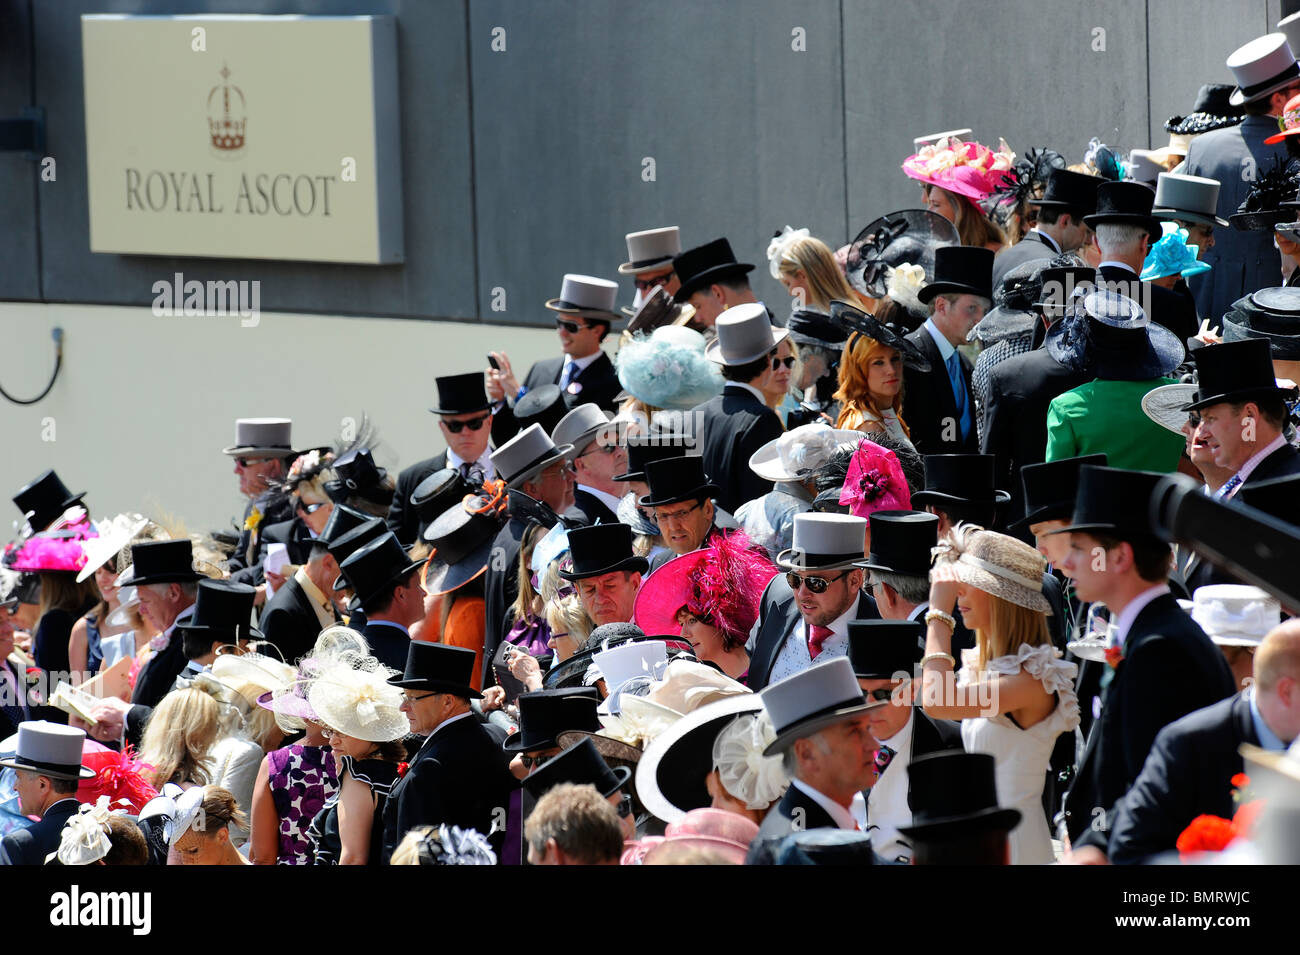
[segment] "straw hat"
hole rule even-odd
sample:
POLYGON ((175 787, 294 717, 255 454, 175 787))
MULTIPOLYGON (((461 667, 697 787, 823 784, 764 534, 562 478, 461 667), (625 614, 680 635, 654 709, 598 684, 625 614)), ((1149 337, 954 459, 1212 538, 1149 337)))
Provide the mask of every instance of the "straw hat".
POLYGON ((952 532, 950 538, 941 540, 936 548, 937 560, 930 579, 962 582, 1022 607, 1042 613, 1050 613, 1050 605, 1042 593, 1042 576, 1046 567, 1046 560, 1036 549, 1017 539, 968 524, 959 524, 952 532))

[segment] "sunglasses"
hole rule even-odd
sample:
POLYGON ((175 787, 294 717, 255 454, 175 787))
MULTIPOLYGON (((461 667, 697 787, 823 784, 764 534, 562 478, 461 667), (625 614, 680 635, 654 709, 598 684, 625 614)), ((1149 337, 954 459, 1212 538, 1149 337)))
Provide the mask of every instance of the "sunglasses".
POLYGON ((777 371, 783 364, 785 368, 790 369, 792 368, 796 360, 794 356, 788 356, 784 358, 772 357, 772 370, 777 371))
POLYGON ((577 334, 590 326, 563 319, 557 318, 556 323, 557 328, 564 330, 570 334, 577 334))
POLYGON ((539 767, 553 757, 549 756, 536 756, 525 754, 521 754, 520 759, 521 763, 526 770, 531 771, 535 767, 539 767))
POLYGON ((657 286, 666 285, 671 279, 674 273, 670 271, 668 273, 649 278, 634 277, 634 284, 637 289, 648 292, 657 286))
POLYGON ((887 702, 891 700, 894 692, 891 688, 879 688, 869 692, 868 698, 875 701, 882 701, 887 702))
POLYGON ((240 468, 248 468, 265 462, 271 460, 276 460, 275 458, 263 457, 245 457, 241 456, 234 459, 240 468))
POLYGON ((814 594, 822 594, 826 592, 831 582, 841 579, 847 575, 850 571, 845 571, 833 578, 826 578, 815 576, 805 577, 796 572, 787 572, 786 577, 787 583, 793 592, 797 592, 801 585, 806 586, 809 591, 814 594))
POLYGON ((632 815, 632 797, 625 793, 620 795, 620 800, 616 808, 617 813, 620 818, 626 818, 632 815))
POLYGON ((617 452, 620 446, 617 444, 604 446, 594 445, 588 450, 579 455, 578 458, 584 458, 598 453, 613 454, 617 452))
POLYGON ((444 420, 442 423, 451 434, 458 434, 466 428, 477 433, 491 417, 490 413, 474 419, 461 421, 452 421, 444 420))
POLYGON ((317 512, 323 506, 323 503, 304 504, 300 501, 298 505, 299 510, 309 515, 317 512))

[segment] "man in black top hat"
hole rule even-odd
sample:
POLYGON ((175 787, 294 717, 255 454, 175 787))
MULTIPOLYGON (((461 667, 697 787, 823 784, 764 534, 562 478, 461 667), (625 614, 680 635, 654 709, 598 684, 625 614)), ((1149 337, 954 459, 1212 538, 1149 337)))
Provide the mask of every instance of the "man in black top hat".
POLYGON ((572 569, 558 572, 562 578, 574 583, 583 607, 596 626, 632 622, 635 599, 643 576, 648 570, 648 560, 633 553, 631 528, 627 524, 616 523, 572 529, 567 535, 572 559, 572 569))
MULTIPOLYGON (((482 696, 470 686, 476 657, 472 649, 412 640, 403 673, 389 681, 403 690, 405 710, 413 733, 426 737, 404 774, 392 788, 383 816, 384 833, 382 863, 386 864, 405 833, 421 825, 452 825, 473 829, 488 837, 505 823, 511 793, 518 785, 503 761, 501 749, 474 716, 469 702, 482 696)), ((496 848, 500 850, 501 839, 493 837, 496 848)))
POLYGON ((645 467, 648 491, 637 503, 650 512, 669 550, 657 556, 649 569, 654 570, 674 557, 705 547, 714 536, 722 533, 715 522, 716 507, 712 498, 720 489, 705 475, 702 458, 691 455, 685 455, 649 462, 645 467))
POLYGON ((1095 211, 1097 189, 1101 181, 1098 177, 1062 169, 1052 169, 1048 175, 1046 189, 1041 199, 1028 199, 1026 204, 1038 206, 1037 224, 1017 243, 997 253, 993 267, 992 279, 994 288, 998 287, 1008 272, 1022 264, 1077 250, 1089 240, 1090 229, 1082 219, 1095 211))
POLYGON ((424 561, 411 561, 394 535, 389 532, 358 549, 340 564, 341 579, 335 582, 335 589, 341 589, 345 583, 355 593, 349 605, 364 610, 367 620, 363 633, 373 654, 384 665, 397 669, 405 663, 410 637, 409 627, 424 617, 424 593, 418 573, 424 561))
POLYGON ((569 730, 593 732, 602 728, 596 712, 600 700, 599 691, 594 687, 541 690, 522 694, 517 699, 519 715, 517 731, 506 738, 502 745, 510 760, 511 771, 517 778, 524 779, 561 752, 560 734, 569 730))
POLYGON ((480 483, 495 476, 489 453, 492 419, 490 404, 484 390, 483 376, 477 372, 435 378, 439 403, 429 411, 439 416, 439 428, 447 445, 446 451, 411 465, 399 473, 386 524, 405 548, 413 545, 430 522, 420 519, 411 498, 417 487, 434 473, 450 466, 468 481, 480 483))
POLYGON ((754 265, 737 261, 728 240, 724 237, 682 252, 672 260, 673 271, 681 284, 674 295, 674 302, 691 304, 695 309, 694 323, 705 328, 713 328, 719 315, 726 310, 737 305, 757 302, 747 277, 754 265))
POLYGON ((1070 525, 1054 533, 1069 535, 1070 549, 1063 565, 1082 601, 1101 601, 1110 609, 1113 628, 1110 674, 1100 719, 1093 725, 1077 775, 1066 797, 1064 822, 1077 862, 1105 853, 1112 806, 1136 779, 1157 732, 1167 724, 1193 710, 1227 697, 1235 691, 1235 682, 1221 652, 1174 599, 1169 590, 1170 549, 1152 530, 1149 514, 1151 496, 1161 475, 1084 465, 1080 471, 1078 498, 1070 525))
POLYGON ((192 679, 194 675, 209 669, 222 648, 226 646, 245 649, 249 640, 261 638, 261 632, 251 626, 255 593, 251 586, 228 580, 206 579, 198 583, 197 596, 192 615, 176 625, 176 633, 180 636, 182 649, 188 662, 179 675, 180 679, 192 679))
POLYGON ((1007 865, 1010 860, 1009 832, 1021 822, 1019 809, 999 807, 997 800, 994 757, 985 753, 939 752, 915 760, 909 767, 909 797, 914 821, 902 829, 902 835, 913 843, 913 865, 1007 865))
POLYGON ((199 582, 203 575, 193 569, 192 547, 189 540, 140 542, 132 545, 132 584, 137 587, 143 613, 157 626, 162 627, 161 636, 167 639, 166 645, 146 662, 138 675, 132 696, 132 703, 153 706, 171 689, 175 679, 186 663, 180 640, 173 634, 177 625, 192 616, 199 582))
POLYGON ((47 530, 70 508, 83 502, 86 491, 74 494, 66 487, 55 471, 51 469, 43 473, 19 490, 13 498, 13 502, 23 516, 30 531, 35 534, 47 530))
POLYGON ((958 349, 991 306, 993 252, 982 248, 955 246, 935 250, 935 278, 917 294, 921 302, 930 306, 930 316, 922 327, 906 336, 929 363, 928 372, 904 366, 905 413, 914 446, 920 454, 974 452, 979 447, 971 385, 972 364, 958 349))

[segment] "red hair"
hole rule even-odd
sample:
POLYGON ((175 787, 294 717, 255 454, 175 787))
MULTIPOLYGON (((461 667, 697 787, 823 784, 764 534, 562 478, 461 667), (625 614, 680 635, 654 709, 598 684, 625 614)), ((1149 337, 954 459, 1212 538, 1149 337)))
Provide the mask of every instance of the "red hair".
MULTIPOLYGON (((868 391, 869 370, 872 362, 878 357, 889 357, 891 353, 897 354, 897 350, 855 331, 850 336, 845 345, 839 367, 838 388, 834 395, 835 399, 841 402, 841 411, 835 427, 855 427, 869 414, 882 418, 884 409, 876 406, 868 391), (855 418, 859 419, 854 423, 848 423, 855 418)), ((901 388, 890 406, 896 414, 905 434, 910 437, 910 430, 902 417, 903 395, 901 388)))

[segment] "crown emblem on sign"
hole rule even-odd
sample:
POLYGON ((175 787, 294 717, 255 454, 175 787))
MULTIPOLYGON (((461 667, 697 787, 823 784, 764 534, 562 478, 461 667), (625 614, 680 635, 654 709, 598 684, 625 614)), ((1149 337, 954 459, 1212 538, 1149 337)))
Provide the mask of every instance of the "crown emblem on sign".
POLYGON ((222 83, 212 88, 207 99, 208 122, 212 147, 224 151, 236 151, 244 147, 246 122, 244 95, 238 87, 228 83, 229 69, 223 64, 221 71, 222 83), (237 98, 237 103, 232 103, 232 95, 237 98))

